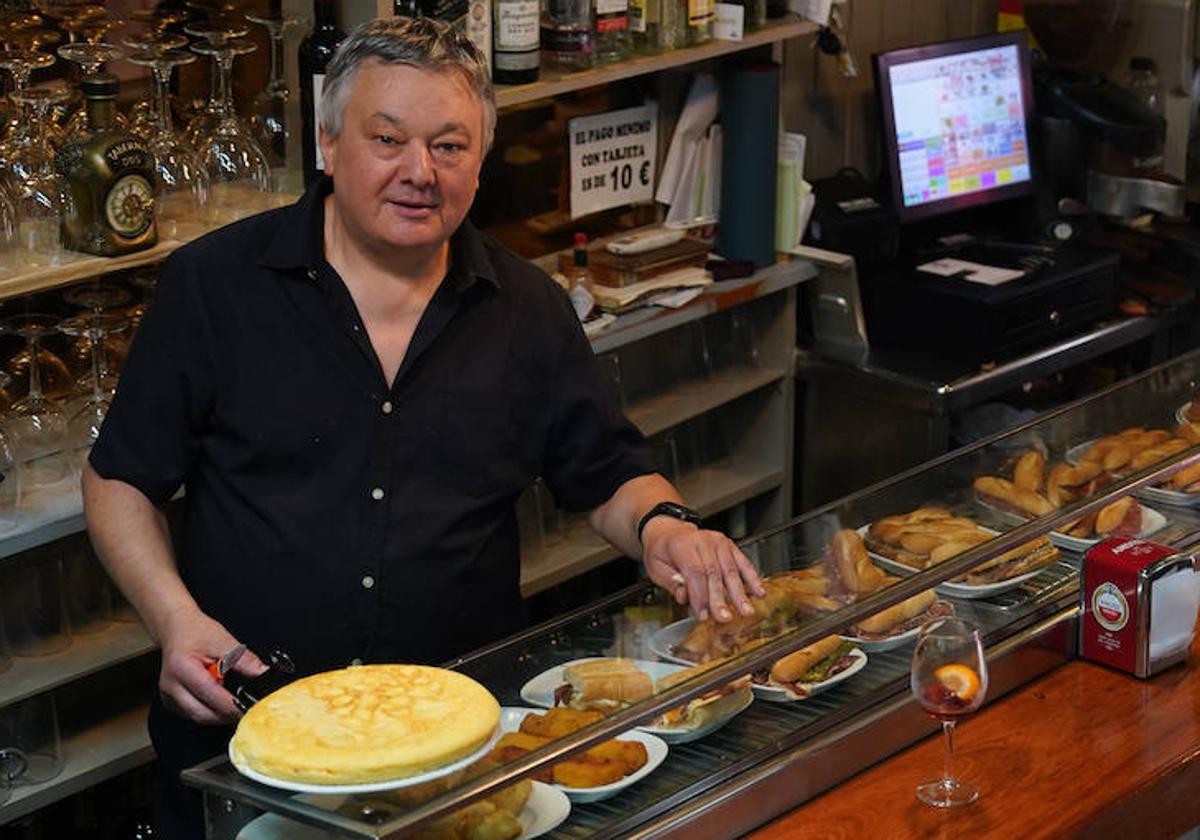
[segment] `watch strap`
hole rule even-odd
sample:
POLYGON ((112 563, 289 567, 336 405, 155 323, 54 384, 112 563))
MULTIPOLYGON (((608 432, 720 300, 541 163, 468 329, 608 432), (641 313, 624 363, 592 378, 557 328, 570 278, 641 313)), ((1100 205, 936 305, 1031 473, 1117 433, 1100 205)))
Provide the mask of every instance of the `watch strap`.
POLYGON ((667 516, 699 526, 701 522, 701 516, 694 510, 676 502, 664 501, 653 506, 640 520, 637 527, 637 538, 641 543, 644 528, 651 519, 660 516, 667 516))

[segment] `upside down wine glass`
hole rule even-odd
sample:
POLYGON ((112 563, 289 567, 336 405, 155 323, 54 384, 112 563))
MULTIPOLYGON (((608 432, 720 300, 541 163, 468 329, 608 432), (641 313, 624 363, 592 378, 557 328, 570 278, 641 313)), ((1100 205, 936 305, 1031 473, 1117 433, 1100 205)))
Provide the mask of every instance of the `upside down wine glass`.
POLYGON ((953 776, 953 735, 957 720, 976 711, 986 696, 988 681, 987 665, 979 632, 971 623, 956 617, 946 617, 929 622, 920 629, 914 650, 911 669, 911 688, 916 700, 928 714, 942 723, 946 751, 942 778, 918 785, 916 795, 920 801, 933 807, 948 808, 969 804, 978 798, 980 791, 974 786, 953 776))
POLYGON ((265 155, 255 140, 249 127, 239 118, 234 109, 230 79, 235 58, 256 50, 254 43, 244 39, 235 39, 220 45, 209 42, 191 45, 194 52, 211 56, 217 65, 220 90, 216 125, 195 146, 208 172, 210 180, 209 209, 214 222, 227 223, 245 215, 257 206, 255 193, 270 190, 270 171, 265 155))
POLYGON ((87 339, 91 348, 91 367, 88 396, 74 411, 68 421, 67 436, 68 445, 75 453, 80 469, 86 460, 91 447, 99 435, 100 429, 110 405, 111 391, 103 382, 102 362, 104 355, 104 343, 108 336, 126 329, 128 325, 127 319, 114 315, 92 313, 73 317, 63 321, 59 326, 62 332, 73 337, 87 339))
POLYGON ((50 484, 66 476, 65 465, 56 457, 65 444, 67 422, 63 411, 43 393, 38 360, 41 340, 57 331, 58 319, 51 315, 30 314, 9 319, 4 323, 7 330, 26 339, 30 356, 28 393, 11 405, 7 421, 19 456, 26 464, 25 477, 31 485, 50 484))

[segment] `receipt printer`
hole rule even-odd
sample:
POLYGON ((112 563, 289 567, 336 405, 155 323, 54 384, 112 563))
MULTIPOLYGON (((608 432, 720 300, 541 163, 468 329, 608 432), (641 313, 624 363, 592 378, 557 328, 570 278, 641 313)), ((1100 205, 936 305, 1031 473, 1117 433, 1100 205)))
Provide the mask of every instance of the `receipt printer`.
POLYGON ((1080 651, 1083 657, 1145 678, 1186 659, 1192 642, 1200 606, 1200 581, 1195 556, 1160 544, 1133 538, 1115 538, 1098 543, 1085 554, 1081 592, 1081 628, 1080 651))

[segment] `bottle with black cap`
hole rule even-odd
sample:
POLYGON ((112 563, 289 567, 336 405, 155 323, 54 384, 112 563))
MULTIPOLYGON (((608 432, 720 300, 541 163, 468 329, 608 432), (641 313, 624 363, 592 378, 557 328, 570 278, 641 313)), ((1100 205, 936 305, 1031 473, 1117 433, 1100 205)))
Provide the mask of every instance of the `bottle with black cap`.
POLYGON ((80 84, 85 101, 86 130, 78 139, 63 146, 55 157, 55 165, 64 182, 64 207, 61 225, 62 244, 68 249, 103 256, 115 256, 149 248, 157 242, 154 208, 155 165, 153 156, 142 139, 120 128, 116 120, 116 100, 119 90, 118 79, 103 72, 86 76, 80 84))

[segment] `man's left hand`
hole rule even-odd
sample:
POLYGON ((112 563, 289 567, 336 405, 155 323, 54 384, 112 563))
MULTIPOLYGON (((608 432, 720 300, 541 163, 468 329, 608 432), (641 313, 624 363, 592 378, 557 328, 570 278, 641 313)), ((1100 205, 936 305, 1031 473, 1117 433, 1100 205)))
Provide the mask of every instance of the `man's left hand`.
POLYGON ((700 529, 695 525, 660 515, 646 523, 642 536, 644 564, 651 579, 674 596, 678 604, 688 603, 698 619, 705 620, 712 617, 721 622, 732 620, 735 609, 744 616, 754 612, 747 593, 760 597, 765 594, 760 577, 747 558, 731 540, 720 532, 700 529))

